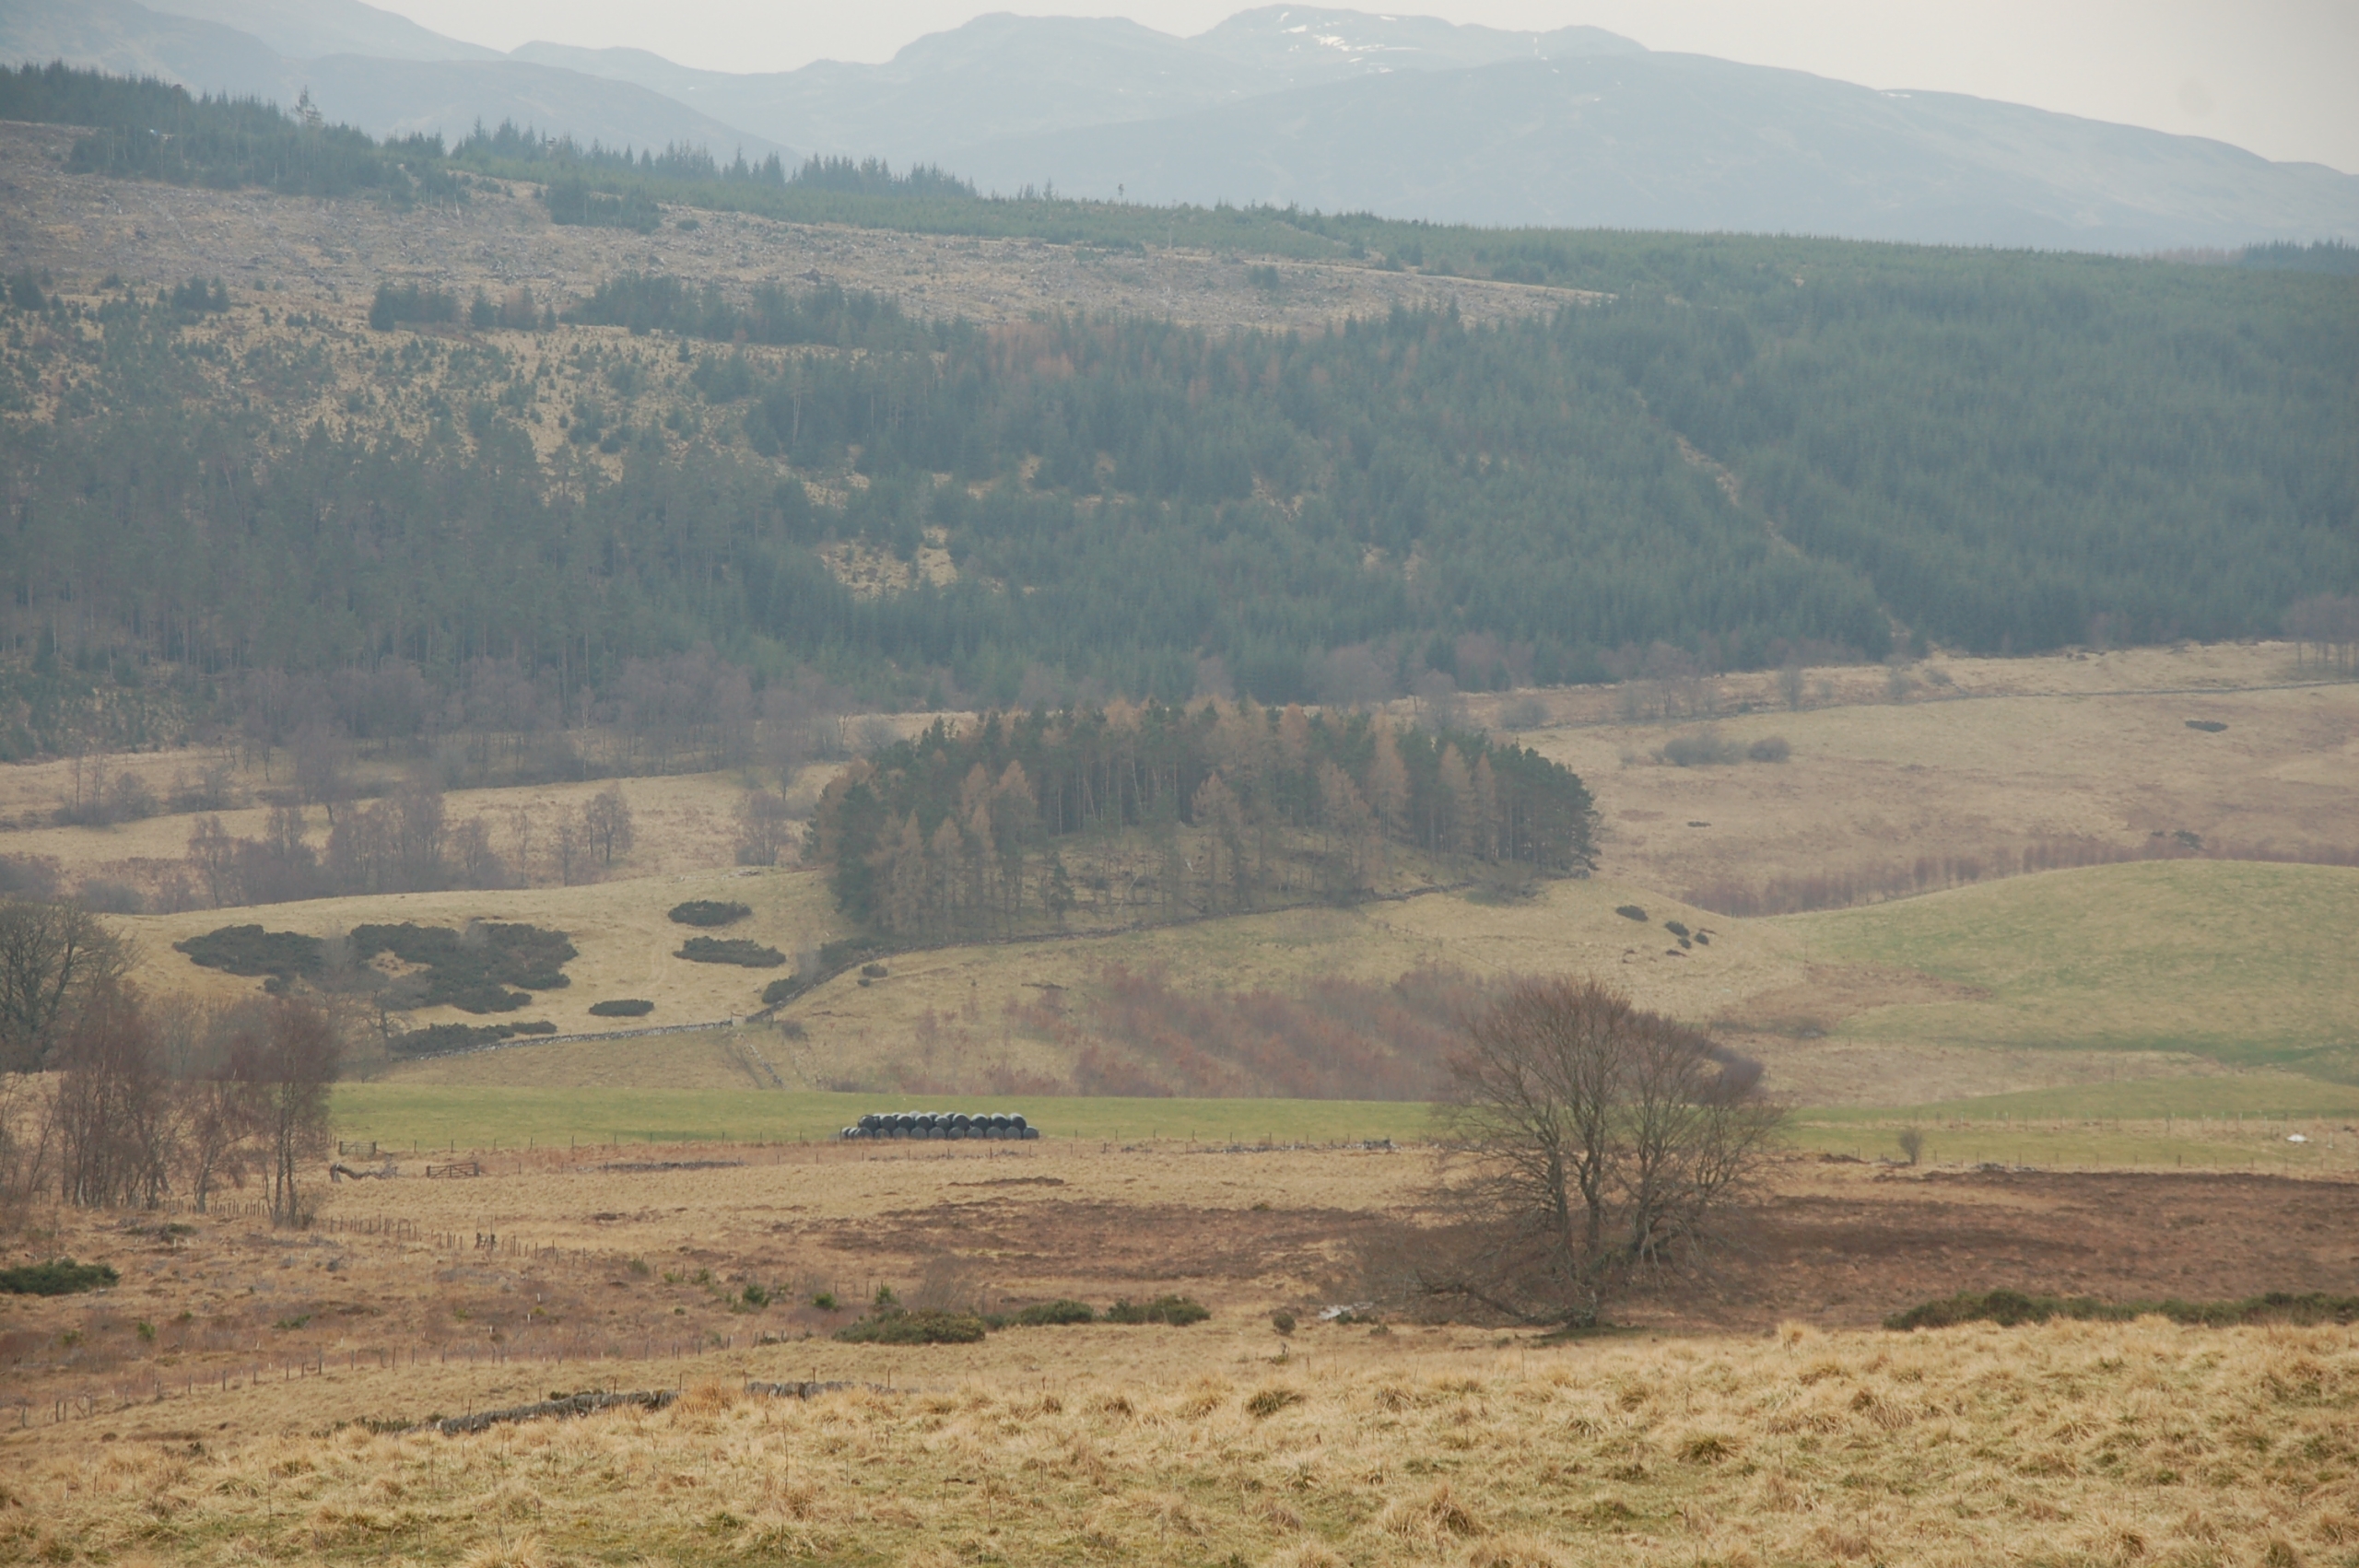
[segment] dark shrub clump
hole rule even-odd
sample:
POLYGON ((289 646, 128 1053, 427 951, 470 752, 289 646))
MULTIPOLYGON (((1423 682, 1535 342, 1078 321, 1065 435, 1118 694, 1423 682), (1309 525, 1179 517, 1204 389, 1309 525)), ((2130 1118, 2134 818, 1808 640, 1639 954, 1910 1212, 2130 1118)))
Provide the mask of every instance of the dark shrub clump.
POLYGON ((1158 1323, 1175 1326, 1184 1326, 1207 1319, 1211 1315, 1208 1309, 1191 1298, 1177 1295, 1165 1295, 1144 1304, 1133 1304, 1126 1299, 1119 1300, 1105 1312, 1104 1318, 1109 1323, 1132 1325, 1158 1323))
POLYGON ((614 999, 593 1003, 587 1011, 593 1016, 605 1017, 637 1017, 648 1015, 655 1005, 650 1000, 636 999, 614 999))
POLYGON ((111 1267, 104 1264, 79 1264, 70 1257, 0 1270, 0 1293, 53 1296, 75 1293, 116 1285, 119 1276, 111 1267))
POLYGON ((271 977, 283 980, 319 974, 324 965, 324 943, 318 938, 293 932, 270 932, 258 924, 225 927, 173 944, 196 965, 243 977, 271 977))
POLYGON ((1096 1320, 1096 1312, 1086 1304, 1068 1299, 1060 1299, 1026 1307, 1009 1316, 1007 1321, 1015 1326, 1027 1327, 1057 1326, 1089 1324, 1096 1320))
POLYGON ((981 1317, 970 1314, 928 1310, 908 1311, 889 1306, 835 1331, 834 1339, 847 1342, 904 1345, 940 1343, 970 1343, 983 1340, 988 1327, 981 1317))
POLYGON ((2110 1303, 2095 1298, 2036 1295, 2002 1289, 1979 1293, 1968 1293, 1918 1305, 1884 1318, 1884 1328, 1899 1330, 1946 1327, 1980 1320, 2008 1328, 2060 1317, 2072 1320, 2127 1321, 2144 1316, 2160 1316, 2182 1324, 2212 1327, 2276 1323, 2307 1326, 2359 1322, 2359 1297, 2272 1293, 2235 1301, 2197 1303, 2170 1299, 2155 1302, 2110 1303))
POLYGON ((675 956, 698 963, 731 965, 753 968, 779 967, 786 962, 785 955, 778 949, 746 940, 698 937, 689 939, 675 956))
POLYGON ((747 918, 753 913, 748 906, 742 903, 699 899, 681 903, 668 911, 668 918, 674 922, 699 928, 722 927, 747 918))

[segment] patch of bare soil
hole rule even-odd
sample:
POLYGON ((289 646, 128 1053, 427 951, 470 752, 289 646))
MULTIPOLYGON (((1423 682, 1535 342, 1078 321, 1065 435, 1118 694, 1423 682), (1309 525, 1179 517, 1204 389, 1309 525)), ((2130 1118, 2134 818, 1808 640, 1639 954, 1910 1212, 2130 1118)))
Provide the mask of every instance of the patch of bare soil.
POLYGON ((1699 1285, 1657 1293, 1640 1305, 1644 1316, 1660 1321, 1736 1328, 1795 1319, 1827 1326, 1868 1325, 1906 1305, 1962 1292, 2001 1288, 2119 1301, 2239 1299, 2267 1291, 2359 1293, 2359 1183, 2227 1174, 2091 1174, 1988 1171, 1907 1176, 1795 1162, 1782 1175, 1733 1251, 1699 1285))

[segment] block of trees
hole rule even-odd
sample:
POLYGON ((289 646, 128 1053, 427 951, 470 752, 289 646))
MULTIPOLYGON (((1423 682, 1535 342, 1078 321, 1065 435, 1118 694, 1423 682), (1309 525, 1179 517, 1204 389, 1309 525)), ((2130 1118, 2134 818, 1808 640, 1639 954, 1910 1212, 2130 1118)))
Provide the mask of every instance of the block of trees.
POLYGON ((1125 835, 1136 851, 1119 893, 1109 871, 1089 873, 1130 919, 1242 910, 1319 899, 1351 900, 1379 886, 1405 852, 1463 872, 1504 862, 1558 876, 1590 866, 1595 811, 1582 780, 1557 763, 1477 732, 1400 729, 1360 714, 1336 715, 1246 703, 1187 707, 1156 704, 1053 714, 991 715, 963 731, 943 724, 855 764, 824 791, 813 823, 813 845, 845 915, 901 939, 957 939, 1062 924, 1081 896, 1064 856, 1125 835))

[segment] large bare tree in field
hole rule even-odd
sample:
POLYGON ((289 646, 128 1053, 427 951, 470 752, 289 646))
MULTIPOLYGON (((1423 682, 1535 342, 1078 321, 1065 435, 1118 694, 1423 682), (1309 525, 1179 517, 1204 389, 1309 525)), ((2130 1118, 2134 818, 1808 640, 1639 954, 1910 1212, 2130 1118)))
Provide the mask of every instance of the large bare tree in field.
POLYGON ((1412 1270, 1419 1289, 1516 1321, 1585 1328, 1600 1321, 1610 1302, 1645 1274, 1684 1262, 1710 1239, 1763 1157, 1779 1116, 1759 1094, 1757 1067, 1717 1050, 1706 1037, 1595 982, 1555 980, 1521 982, 1471 1023, 1468 1048, 1452 1062, 1453 1095, 1447 1114, 1458 1158, 1447 1196, 1457 1220, 1452 1242, 1412 1270))

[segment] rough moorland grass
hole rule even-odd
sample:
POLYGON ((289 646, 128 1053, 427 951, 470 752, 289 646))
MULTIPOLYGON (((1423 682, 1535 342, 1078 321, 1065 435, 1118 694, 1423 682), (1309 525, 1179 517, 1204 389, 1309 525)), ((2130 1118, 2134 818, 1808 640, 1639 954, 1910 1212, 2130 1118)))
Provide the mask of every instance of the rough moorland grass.
POLYGON ((813 1141, 832 1138, 865 1112, 886 1110, 1003 1111, 1023 1113, 1050 1139, 1189 1140, 1210 1143, 1338 1142, 1374 1139, 1413 1140, 1431 1135, 1431 1110, 1422 1104, 1398 1102, 949 1096, 715 1090, 547 1089, 417 1084, 394 1080, 338 1085, 334 1111, 342 1137, 377 1140, 386 1147, 510 1148, 600 1142, 813 1141))
MULTIPOLYGON (((1522 1347, 1490 1358, 1349 1331, 1309 1369, 1239 1357, 1232 1341, 1174 1336, 1204 1352, 1197 1370, 1155 1379, 1054 1375, 945 1382, 926 1370, 962 1347, 892 1348, 891 1391, 859 1387, 809 1399, 745 1394, 737 1381, 694 1383, 660 1412, 633 1409, 454 1436, 290 1421, 284 1435, 194 1445, 45 1441, 9 1449, 12 1527, 27 1561, 368 1561, 715 1564, 763 1562, 1217 1563, 1510 1568, 1684 1568, 1711 1563, 2114 1564, 2345 1564, 2359 1537, 2359 1440, 2348 1414, 2359 1393, 2359 1353, 2343 1328, 2190 1328, 2151 1320, 1825 1335, 1790 1327, 1774 1338, 1522 1347)), ((313 1379, 292 1391, 348 1407, 366 1379, 313 1379)), ((802 1376, 786 1347, 751 1377, 802 1376)))
POLYGON ((1945 1045, 2045 1046, 2191 1052, 2233 1063, 2346 1071, 2359 1042, 2353 978, 2359 962, 2359 868, 2187 860, 2137 863, 2025 876, 1887 905, 1772 921, 1801 935, 1813 958, 1908 968, 1979 989, 1979 998, 1881 1008, 1845 1021, 1842 1035, 1945 1045))

